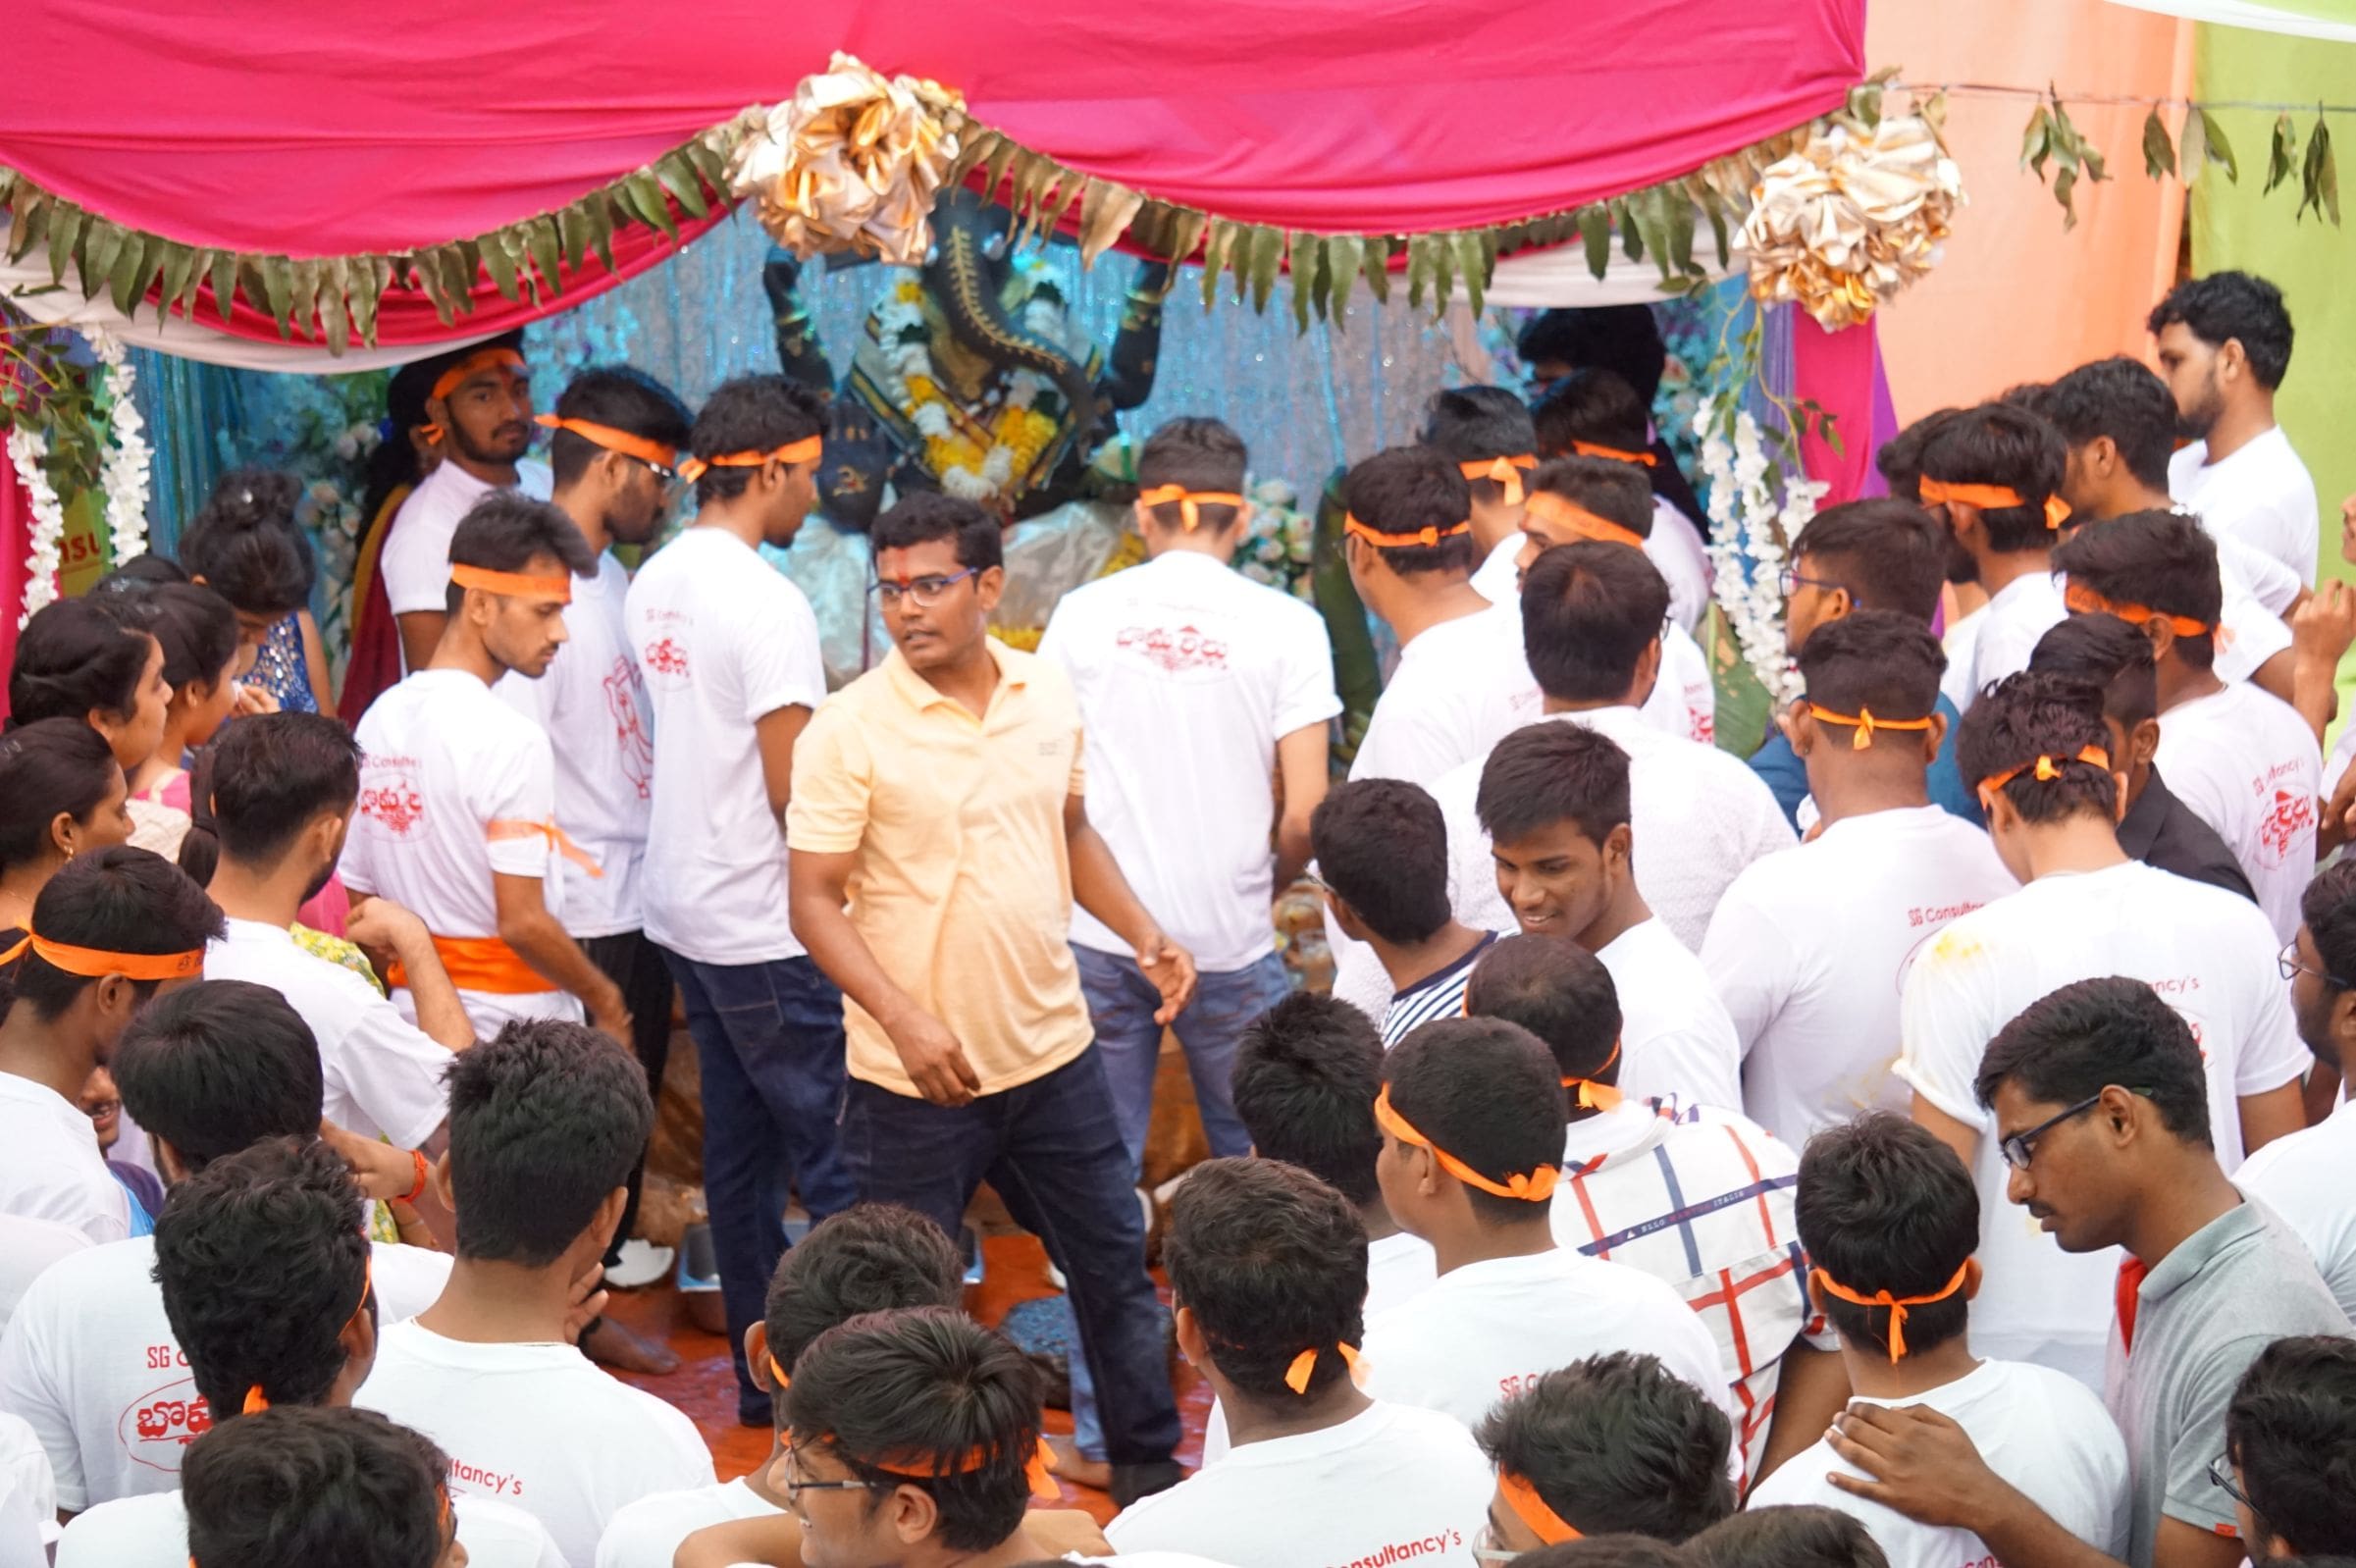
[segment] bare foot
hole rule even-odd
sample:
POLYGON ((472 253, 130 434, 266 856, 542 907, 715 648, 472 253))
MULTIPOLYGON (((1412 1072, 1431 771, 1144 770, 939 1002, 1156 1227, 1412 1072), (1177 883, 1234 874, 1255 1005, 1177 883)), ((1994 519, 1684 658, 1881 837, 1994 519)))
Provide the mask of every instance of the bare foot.
POLYGON ((601 1319, 586 1334, 581 1347, 593 1361, 617 1370, 650 1375, 665 1375, 676 1371, 680 1364, 679 1357, 666 1346, 640 1336, 612 1317, 601 1319))
POLYGON ((1051 1470, 1056 1476, 1076 1486, 1109 1491, 1112 1480, 1112 1469, 1108 1461, 1089 1460, 1079 1453, 1072 1437, 1049 1435, 1046 1439, 1052 1456, 1051 1470))

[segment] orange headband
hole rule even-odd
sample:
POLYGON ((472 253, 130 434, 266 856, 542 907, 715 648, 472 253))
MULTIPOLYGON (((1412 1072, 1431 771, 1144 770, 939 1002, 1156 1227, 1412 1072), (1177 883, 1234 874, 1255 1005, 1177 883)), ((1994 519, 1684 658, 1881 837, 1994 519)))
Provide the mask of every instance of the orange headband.
POLYGON ((2186 616, 2159 611, 2148 606, 2112 601, 2093 590, 2072 581, 2065 588, 2066 608, 2078 613, 2107 613, 2134 625, 2141 626, 2157 620, 2169 625, 2179 637, 2209 636, 2215 630, 2211 625, 2186 616))
POLYGON ((478 370, 499 366, 521 371, 527 369, 524 357, 512 347, 499 346, 480 349, 463 357, 443 372, 434 384, 429 394, 429 400, 445 398, 478 370))
MULTIPOLYGON (((1577 1089, 1577 1106, 1584 1110, 1609 1111, 1623 1103, 1624 1095, 1616 1086, 1600 1083, 1590 1077, 1565 1076, 1559 1080, 1563 1089, 1577 1089)), ((1611 1052, 1596 1071, 1598 1074, 1619 1059, 1621 1052, 1621 1040, 1615 1039, 1611 1052)))
MULTIPOLYGON (((373 1251, 365 1257, 363 1287, 358 1301, 346 1319, 346 1327, 366 1309, 373 1290, 373 1251)), ((250 1415, 272 1407, 261 1384, 250 1385, 242 1401, 241 1414, 250 1415)))
MULTIPOLYGON (((2028 502, 2014 489, 1994 485, 1943 482, 1925 476, 1919 479, 1918 494, 1925 506, 1958 500, 1982 509, 2028 506, 2028 502)), ((2058 531, 2070 514, 2069 504, 2057 494, 2048 497, 2042 505, 2047 530, 2058 531)))
POLYGON ((767 1358, 767 1365, 772 1374, 775 1385, 775 1391, 782 1392, 790 1386, 790 1376, 772 1353, 767 1358))
POLYGON ((1657 455, 1650 451, 1633 451, 1594 443, 1575 441, 1571 444, 1572 450, 1576 455, 1613 460, 1652 468, 1657 466, 1657 455))
MULTIPOLYGON (((1296 1394, 1305 1395, 1320 1350, 1315 1346, 1302 1350, 1288 1365, 1283 1381, 1296 1394)), ((1354 1377, 1361 1363, 1357 1348, 1345 1342, 1336 1342, 1335 1347, 1349 1371, 1354 1377)))
POLYGON ((452 582, 464 588, 474 588, 500 595, 521 596, 528 595, 553 598, 564 603, 570 603, 572 596, 569 577, 548 578, 498 571, 458 563, 451 566, 450 577, 452 582))
POLYGON ((2045 755, 1983 780, 1979 787, 1981 791, 1991 794, 2003 788, 2018 776, 2033 769, 2033 778, 2041 783, 2060 779, 2062 767, 2073 761, 2089 763, 2107 769, 2111 766, 2107 751, 2101 747, 2087 746, 2070 758, 2058 758, 2045 755))
POLYGON ((599 423, 543 413, 536 416, 535 422, 543 428, 567 431, 600 446, 666 470, 675 470, 679 463, 676 447, 599 423))
POLYGON ((1850 749, 1860 752, 1870 746, 1873 734, 1878 730, 1927 732, 1931 727, 1931 716, 1903 720, 1893 720, 1874 716, 1868 708, 1861 706, 1856 716, 1842 714, 1810 702, 1806 710, 1818 721, 1855 728, 1850 749))
POLYGON ((1645 537, 1622 525, 1610 521, 1551 492, 1538 491, 1529 497, 1528 509, 1531 514, 1572 530, 1585 540, 1622 544, 1641 549, 1648 545, 1645 537))
POLYGON ((760 467, 771 461, 796 464, 816 459, 823 450, 823 436, 812 436, 764 451, 742 451, 715 455, 708 458, 688 457, 679 463, 677 470, 681 478, 693 482, 713 467, 760 467))
POLYGON ((1525 497, 1520 471, 1533 469, 1539 465, 1535 454, 1517 454, 1460 462, 1459 467, 1461 475, 1469 481, 1486 479, 1499 484, 1504 490, 1503 504, 1520 505, 1525 497))
POLYGON ((1194 532, 1201 523, 1198 506, 1202 504, 1225 505, 1241 509, 1245 504, 1244 497, 1235 493, 1190 492, 1180 485, 1169 484, 1139 494, 1137 499, 1140 504, 1151 507, 1172 502, 1178 503, 1183 529, 1189 533, 1194 532))
POLYGON ((1528 1481, 1509 1472, 1500 1471, 1497 1478, 1498 1490, 1516 1516, 1546 1545, 1583 1539, 1583 1534, 1564 1520, 1548 1505, 1528 1481))
POLYGON ((89 979, 117 973, 135 981, 157 981, 201 975, 205 953, 202 949, 171 954, 126 954, 55 943, 30 933, 0 954, 0 967, 14 963, 28 951, 60 970, 89 979))
POLYGON ((1895 1364, 1905 1356, 1904 1325, 1910 1307, 1940 1301, 1954 1294, 1963 1283, 1970 1266, 1967 1259, 1944 1287, 1932 1293, 1908 1297, 1895 1297, 1886 1289, 1867 1295, 1857 1292, 1834 1281, 1822 1267, 1810 1271, 1811 1280, 1826 1293, 1848 1302, 1866 1308, 1881 1307, 1889 1309, 1891 1316, 1887 1346, 1890 1361, 1895 1364))
MULTIPOLYGON (((944 1462, 932 1456, 898 1454, 861 1459, 861 1463, 892 1475, 920 1480, 965 1474, 983 1468, 998 1457, 998 1450, 976 1447, 944 1462)), ((1052 1476, 1053 1455, 1044 1436, 1039 1437, 1023 1469, 1033 1496, 1047 1501, 1061 1498, 1061 1489, 1052 1476)), ((840 1442, 830 1434, 820 1440, 840 1449, 840 1442)))
POLYGON ((1380 532, 1352 515, 1345 513, 1344 532, 1355 534, 1376 546, 1396 548, 1437 546, 1443 539, 1470 532, 1470 518, 1444 528, 1426 527, 1413 533, 1397 534, 1380 532))
POLYGON ((1536 1203, 1549 1201, 1561 1174, 1557 1165, 1542 1164, 1531 1174, 1514 1173, 1503 1183, 1483 1175, 1437 1146, 1396 1112, 1388 1100, 1387 1084, 1379 1093, 1374 1108, 1378 1124, 1400 1141, 1429 1150, 1443 1170, 1467 1184, 1497 1196, 1536 1203))

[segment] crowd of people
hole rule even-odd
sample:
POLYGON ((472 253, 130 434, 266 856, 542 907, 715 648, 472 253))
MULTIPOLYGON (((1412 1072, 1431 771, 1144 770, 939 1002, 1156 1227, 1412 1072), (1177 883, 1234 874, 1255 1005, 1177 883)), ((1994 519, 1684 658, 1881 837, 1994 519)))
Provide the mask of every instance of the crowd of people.
POLYGON ((1530 1568, 2194 1568, 2356 1558, 2356 1115, 2340 1108, 2356 1024, 2356 745, 2324 752, 2356 595, 2318 576, 2316 492, 2272 414, 2293 335, 2272 285, 2225 273, 2182 284, 2151 312, 2159 372, 2120 357, 1916 421, 1876 454, 1888 496, 1829 507, 1791 540, 1782 587, 1798 698, 1748 761, 1717 745, 1702 510, 1647 418, 1663 352, 1645 310, 1544 314, 1524 335, 1538 399, 1478 386, 1436 394, 1414 444, 1370 454, 1338 479, 1348 577, 1399 653, 1342 779, 1331 773, 1342 705, 1318 613, 1229 566, 1249 523, 1244 444, 1216 419, 1173 419, 1136 452, 1142 562, 1068 594, 1031 653, 989 633, 1006 583, 1000 518, 947 494, 903 495, 872 525, 873 596, 891 651, 830 694, 810 601, 759 551, 790 544, 814 508, 830 409, 782 377, 732 380, 696 409, 637 371, 591 369, 537 414, 517 335, 402 368, 352 684, 331 694, 308 604, 314 567, 285 475, 232 472, 179 544, 33 615, 16 646, 0 783, 0 1568, 611 1568, 1523 1564, 1530 1568), (765 1460, 728 1483, 685 1413, 599 1364, 660 1378, 677 1359, 603 1312, 626 1272, 677 1000, 700 1071, 704 1177, 740 1423, 772 1436, 765 1460), (1072 1302, 1071 1437, 1047 1438, 1034 1361, 965 1311, 969 1204, 985 1181, 1046 1248, 1072 1302), (1148 1268, 1144 1161, 1166 1033, 1182 1053, 1210 1156, 1176 1183, 1159 1233, 1171 1314, 1148 1268), (1333 993, 1296 988, 1277 951, 1272 901, 1306 876, 1336 955, 1333 993), (1181 1468, 1170 1340, 1215 1395, 1199 1468, 1181 1468), (1065 1481, 1110 1492, 1111 1523, 1060 1506, 1065 1481))

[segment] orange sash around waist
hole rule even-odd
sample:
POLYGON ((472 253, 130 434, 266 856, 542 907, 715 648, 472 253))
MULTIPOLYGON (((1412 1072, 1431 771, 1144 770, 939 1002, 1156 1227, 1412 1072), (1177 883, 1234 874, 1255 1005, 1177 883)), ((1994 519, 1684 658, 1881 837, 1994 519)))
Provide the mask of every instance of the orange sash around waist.
MULTIPOLYGON (((436 935, 431 939, 455 988, 500 995, 523 995, 559 989, 498 937, 447 937, 436 935)), ((390 984, 396 987, 407 985, 405 969, 395 962, 385 976, 390 984)))

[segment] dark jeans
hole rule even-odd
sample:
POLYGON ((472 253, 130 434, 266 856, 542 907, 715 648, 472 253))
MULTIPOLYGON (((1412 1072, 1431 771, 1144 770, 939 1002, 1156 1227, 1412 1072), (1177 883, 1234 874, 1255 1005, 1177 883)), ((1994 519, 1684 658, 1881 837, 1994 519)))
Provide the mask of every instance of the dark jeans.
POLYGON ((739 1391, 740 1418, 767 1419, 768 1397, 753 1383, 743 1352, 745 1330, 762 1318, 768 1284, 787 1244, 782 1219, 791 1184, 814 1221, 850 1206, 858 1197, 838 1153, 836 1123, 842 1106, 846 1050, 840 993, 807 955, 750 966, 707 966, 665 951, 664 958, 682 992, 690 1033, 697 1047, 703 1100, 705 1187, 739 1391))
MULTIPOLYGON (((659 1104, 670 1045, 670 1025, 673 982, 660 952, 638 930, 579 940, 587 956, 618 987, 633 1020, 631 1046, 647 1076, 651 1098, 659 1104)), ((618 1264, 621 1245, 633 1234, 640 1209, 645 1166, 644 1150, 629 1178, 627 1204, 603 1260, 608 1269, 618 1264)))
MULTIPOLYGON (((1171 1025, 1183 1050, 1208 1145, 1214 1158, 1248 1155, 1252 1139, 1235 1115, 1230 1081, 1242 1030, 1289 993, 1289 980, 1281 959, 1272 953, 1238 970, 1199 973, 1196 995, 1171 1025)), ((1132 956, 1072 945, 1134 1182, 1141 1179, 1143 1154, 1150 1126, 1164 1026, 1153 1020, 1162 999, 1132 956)))
POLYGON ((1093 1045, 1073 1062, 1030 1081, 951 1109, 853 1079, 843 1119, 843 1149, 864 1200, 903 1204, 934 1219, 954 1236, 978 1182, 988 1180, 1019 1224, 1038 1235, 1066 1278, 1083 1353, 1100 1394, 1107 1458, 1117 1466, 1169 1460, 1179 1435, 1155 1291, 1145 1268, 1143 1226, 1100 1056, 1093 1045))

